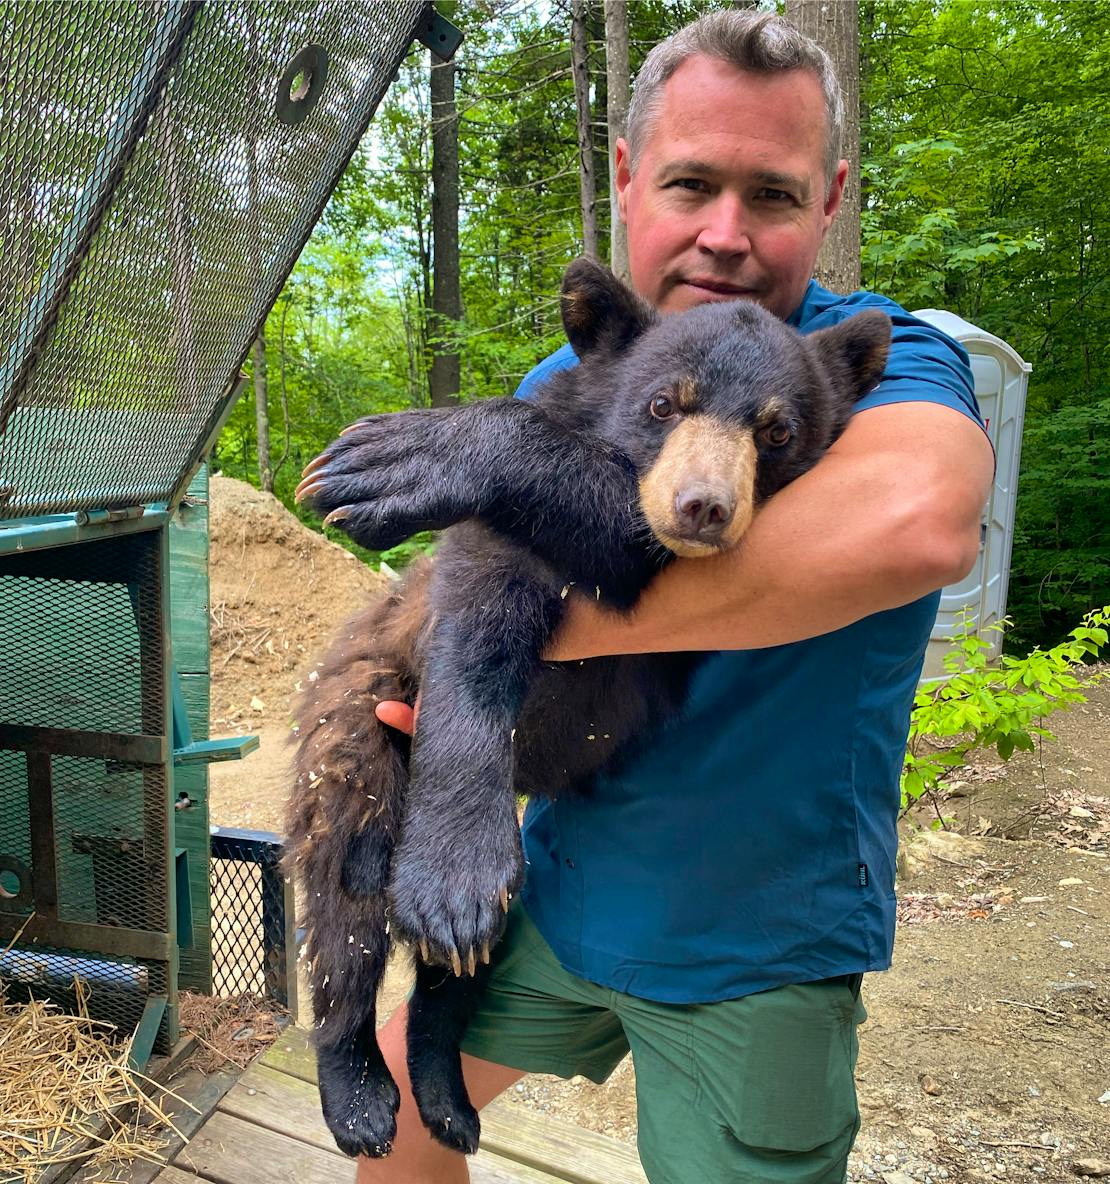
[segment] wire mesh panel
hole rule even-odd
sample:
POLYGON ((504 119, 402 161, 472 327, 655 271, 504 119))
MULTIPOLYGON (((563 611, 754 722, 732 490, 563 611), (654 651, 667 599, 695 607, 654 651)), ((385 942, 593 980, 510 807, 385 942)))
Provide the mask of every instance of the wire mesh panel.
POLYGON ((0 518, 134 505, 169 498, 217 423, 238 368, 424 15, 423 0, 322 0, 312 3, 108 0, 95 4, 33 4, 0 1, 0 321, 0 518))
MULTIPOLYGON (((167 978, 164 964, 111 957, 103 954, 82 954, 66 949, 36 945, 32 948, 17 946, 7 949, 0 947, 0 976, 8 1001, 25 1003, 32 999, 48 1000, 66 1011, 76 1012, 80 1004, 93 1019, 115 1025, 122 1037, 136 1030, 150 994, 165 995, 167 978)), ((164 1039, 159 1046, 161 1053, 169 1050, 164 1039)))
POLYGON ((160 720, 166 706, 160 678, 139 679, 144 643, 139 628, 139 619, 157 617, 158 601, 157 554, 149 545, 137 547, 132 539, 104 547, 92 544, 4 559, 0 570, 0 720, 31 726, 141 733, 145 720, 160 720))
POLYGON ((167 1047, 172 1031, 174 941, 170 892, 169 722, 166 651, 162 626, 165 587, 163 531, 155 531, 68 546, 0 556, 0 951, 0 977, 16 998, 34 994, 72 1005, 74 975, 88 982, 91 1013, 131 1032, 151 995, 165 995, 170 1008, 160 1047, 167 1047))
POLYGON ((279 835, 226 828, 212 828, 211 865, 213 992, 218 995, 256 994, 273 999, 295 1012, 295 969, 292 961, 294 912, 291 887, 285 880, 280 865, 282 846, 279 835))
POLYGON ((14 913, 23 914, 30 912, 33 906, 31 890, 31 836, 29 815, 26 808, 27 760, 25 753, 0 750, 0 907, 14 913))

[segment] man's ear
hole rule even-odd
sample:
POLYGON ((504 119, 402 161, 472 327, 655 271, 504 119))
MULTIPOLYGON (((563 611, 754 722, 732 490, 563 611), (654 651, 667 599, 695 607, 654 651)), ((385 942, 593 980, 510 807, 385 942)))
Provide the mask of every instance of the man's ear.
POLYGON ((816 352, 840 396, 853 404, 878 383, 885 369, 891 340, 891 321, 885 313, 872 309, 860 312, 832 327, 809 334, 804 339, 816 352))
POLYGON ((567 337, 579 358, 602 345, 617 351, 622 350, 656 319, 654 310, 615 277, 610 270, 587 258, 579 258, 571 264, 564 275, 561 297, 562 318, 567 337))

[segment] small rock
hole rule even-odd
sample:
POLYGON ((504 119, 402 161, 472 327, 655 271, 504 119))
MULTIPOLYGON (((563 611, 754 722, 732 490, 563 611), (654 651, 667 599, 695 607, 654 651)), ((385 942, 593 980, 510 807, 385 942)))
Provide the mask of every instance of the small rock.
POLYGON ((900 1169, 892 1172, 884 1172, 882 1178, 885 1184, 915 1184, 912 1178, 900 1169))
POLYGON ((936 1133, 932 1129, 921 1126, 911 1126, 908 1131, 912 1136, 930 1148, 934 1147, 937 1141, 936 1133))
POLYGON ((1110 1104, 1110 1090, 1106 1090, 1097 1100, 1100 1104, 1110 1104))
POLYGON ((1087 820, 1096 818, 1094 812, 1079 806, 1072 806, 1069 811, 1069 816, 1074 818, 1087 820))
POLYGON ((1039 1136, 1038 1140, 1042 1146, 1051 1148, 1058 1147, 1060 1143, 1059 1138, 1049 1131, 1042 1131, 1039 1136))
POLYGON ((923 1091, 931 1096, 939 1096, 942 1092, 941 1088, 935 1080, 928 1074, 922 1074, 919 1080, 923 1091))
POLYGON ((1019 899, 1019 904, 1027 904, 1048 902, 1050 898, 1046 896, 1026 896, 1019 899))
POLYGON ((1071 1165, 1071 1170, 1077 1175, 1090 1178, 1098 1178, 1110 1176, 1110 1161, 1091 1158, 1075 1160, 1071 1165))
POLYGON ((1059 887, 1079 886, 1083 885, 1085 881, 1077 877, 1068 877, 1057 882, 1059 887))
POLYGON ((250 701, 250 707, 253 711, 262 712, 265 710, 265 703, 257 696, 253 696, 250 701))

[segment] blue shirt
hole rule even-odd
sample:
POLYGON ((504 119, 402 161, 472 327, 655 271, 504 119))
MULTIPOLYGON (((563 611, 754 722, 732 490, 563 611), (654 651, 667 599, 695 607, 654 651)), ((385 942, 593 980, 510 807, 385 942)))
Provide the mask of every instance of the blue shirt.
MULTIPOLYGON (((884 968, 890 965, 895 925, 894 873, 900 771, 912 702, 940 592, 811 640, 764 649, 714 654, 697 670, 684 718, 661 728, 638 760, 617 777, 602 779, 589 799, 532 800, 523 825, 527 876, 522 900, 565 969, 603 986, 660 1002, 712 1002, 791 983, 884 968)), ((840 297, 811 282, 790 322, 804 332, 828 327, 864 308, 880 308, 893 318, 893 345, 884 378, 856 409, 908 401, 939 402, 980 422, 967 355, 957 343, 883 297, 861 292, 840 297)), ((521 398, 552 372, 576 364, 566 345, 528 374, 517 393, 521 398)))

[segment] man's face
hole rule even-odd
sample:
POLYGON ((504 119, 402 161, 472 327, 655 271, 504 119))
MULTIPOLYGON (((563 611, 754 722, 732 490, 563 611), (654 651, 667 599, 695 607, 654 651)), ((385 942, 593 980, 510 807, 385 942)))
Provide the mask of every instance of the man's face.
POLYGON ((615 179, 621 216, 626 223, 632 284, 637 291, 663 312, 679 311, 707 301, 749 298, 784 319, 800 304, 820 246, 840 204, 848 163, 841 161, 835 181, 827 192, 824 172, 825 114, 820 83, 810 71, 768 75, 741 70, 719 59, 700 55, 687 59, 667 81, 655 123, 632 172, 626 142, 618 141, 615 179))

